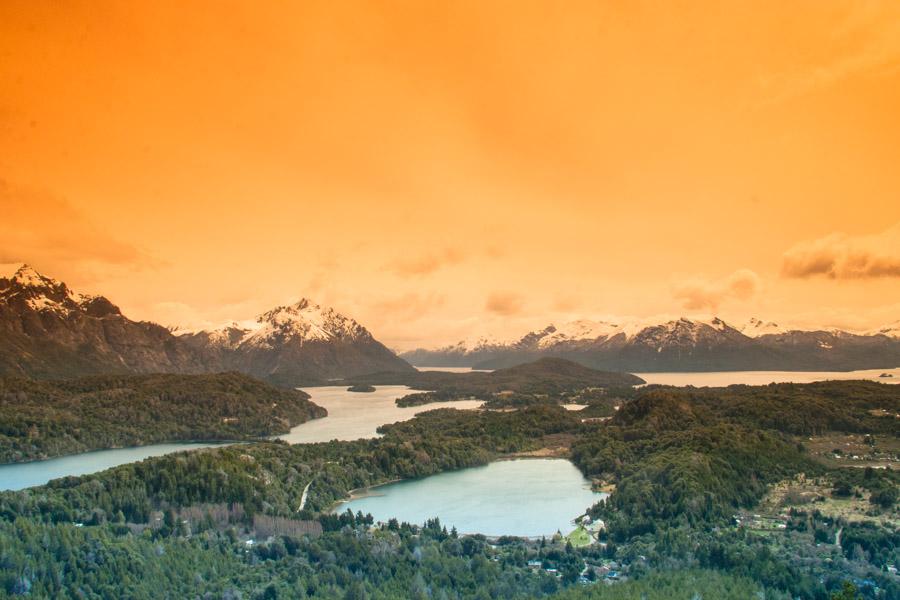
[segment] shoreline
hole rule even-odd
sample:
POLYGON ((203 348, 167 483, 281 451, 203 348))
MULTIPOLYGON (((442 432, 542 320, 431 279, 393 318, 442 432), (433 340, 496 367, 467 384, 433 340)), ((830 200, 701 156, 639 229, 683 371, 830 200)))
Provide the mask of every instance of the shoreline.
MULTIPOLYGON (((74 457, 97 453, 124 450, 133 450, 169 444, 174 445, 207 444, 209 448, 241 444, 250 444, 271 441, 267 438, 253 438, 249 439, 207 439, 185 440, 163 440, 144 444, 125 446, 114 446, 103 448, 89 449, 84 451, 61 454, 29 460, 0 463, 0 468, 19 465, 24 465, 45 463, 54 460, 74 457)), ((194 450, 202 450, 206 448, 195 448, 194 450)), ((181 451, 176 449, 173 453, 181 451)))
POLYGON ((388 485, 405 481, 415 481, 415 479, 410 479, 396 478, 379 484, 351 489, 345 498, 336 501, 329 506, 325 513, 330 514, 339 514, 335 511, 339 505, 359 499, 379 495, 372 493, 372 490, 388 485))

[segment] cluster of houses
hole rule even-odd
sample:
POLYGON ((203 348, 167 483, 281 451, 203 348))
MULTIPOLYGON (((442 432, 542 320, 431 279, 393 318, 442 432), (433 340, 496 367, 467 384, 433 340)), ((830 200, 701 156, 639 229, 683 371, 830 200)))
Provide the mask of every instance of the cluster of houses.
POLYGON ((744 528, 756 530, 785 530, 787 527, 788 515, 780 515, 776 517, 763 516, 758 514, 734 514, 732 518, 734 525, 739 528, 744 528))
MULTIPOLYGON (((586 564, 579 577, 578 582, 584 585, 589 585, 601 581, 609 584, 626 580, 626 576, 622 572, 622 565, 616 561, 612 560, 604 560, 601 564, 597 565, 591 564, 586 564)), ((535 571, 542 570, 547 573, 557 577, 561 577, 559 570, 541 560, 536 558, 528 561, 528 567, 535 571)))

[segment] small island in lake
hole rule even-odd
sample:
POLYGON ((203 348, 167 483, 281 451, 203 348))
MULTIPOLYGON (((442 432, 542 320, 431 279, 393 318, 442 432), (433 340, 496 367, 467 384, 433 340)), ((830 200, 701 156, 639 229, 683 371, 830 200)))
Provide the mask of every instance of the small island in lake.
POLYGON ((377 390, 374 386, 367 384, 356 384, 347 388, 347 392, 368 393, 374 392, 377 390))

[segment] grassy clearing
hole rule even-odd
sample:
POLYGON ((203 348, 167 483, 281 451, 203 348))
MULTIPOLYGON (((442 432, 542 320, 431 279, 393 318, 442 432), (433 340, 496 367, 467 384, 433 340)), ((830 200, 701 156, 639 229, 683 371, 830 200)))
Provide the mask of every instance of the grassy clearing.
POLYGON ((583 527, 579 525, 579 526, 565 537, 571 543, 573 547, 581 547, 590 545, 593 541, 593 540, 589 532, 583 527))

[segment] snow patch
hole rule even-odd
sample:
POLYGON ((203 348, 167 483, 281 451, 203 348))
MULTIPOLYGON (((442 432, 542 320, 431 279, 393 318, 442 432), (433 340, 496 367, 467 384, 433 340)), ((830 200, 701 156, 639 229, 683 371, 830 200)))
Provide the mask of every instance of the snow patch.
POLYGON ((356 321, 341 314, 330 308, 323 307, 305 298, 295 304, 287 306, 279 306, 261 315, 251 324, 234 322, 224 327, 206 332, 211 343, 233 348, 244 345, 249 345, 264 348, 270 348, 289 340, 296 340, 302 343, 310 341, 354 340, 370 336, 369 332, 356 321))
POLYGON ((738 330, 743 334, 753 338, 769 334, 779 334, 787 332, 788 329, 780 326, 776 323, 771 321, 767 322, 757 318, 753 317, 738 330))

